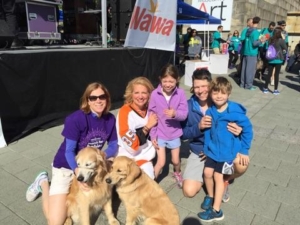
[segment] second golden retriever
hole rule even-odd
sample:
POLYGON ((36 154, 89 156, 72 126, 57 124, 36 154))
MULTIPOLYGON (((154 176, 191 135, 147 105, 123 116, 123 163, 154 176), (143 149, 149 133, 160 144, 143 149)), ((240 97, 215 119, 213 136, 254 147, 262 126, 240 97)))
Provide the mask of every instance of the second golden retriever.
POLYGON ((112 207, 112 189, 104 180, 104 178, 107 174, 109 168, 107 163, 105 157, 104 153, 95 148, 91 147, 86 147, 80 151, 76 157, 76 161, 78 166, 78 174, 74 178, 70 190, 70 192, 67 197, 68 215, 65 225, 69 225, 74 223, 84 225, 90 225, 90 218, 92 215, 97 213, 103 208, 106 214, 108 221, 110 225, 118 225, 120 224, 113 214, 112 207), (79 182, 84 182, 88 186, 86 190, 82 190, 79 186, 79 182))
POLYGON ((136 162, 124 156, 120 156, 115 159, 112 165, 111 172, 106 177, 106 182, 112 185, 116 185, 116 190, 126 209, 127 214, 126 219, 126 225, 134 225, 138 221, 144 221, 143 225, 179 225, 180 223, 178 212, 167 195, 159 185, 140 169, 136 162))

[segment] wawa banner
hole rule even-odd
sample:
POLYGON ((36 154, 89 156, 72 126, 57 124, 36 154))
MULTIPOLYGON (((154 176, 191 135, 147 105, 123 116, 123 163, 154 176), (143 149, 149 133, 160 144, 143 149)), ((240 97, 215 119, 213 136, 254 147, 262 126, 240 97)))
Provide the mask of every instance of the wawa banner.
POLYGON ((124 46, 141 47, 154 49, 158 49, 170 51, 175 51, 176 33, 176 21, 177 5, 177 1, 173 0, 137 0, 133 11, 124 46))

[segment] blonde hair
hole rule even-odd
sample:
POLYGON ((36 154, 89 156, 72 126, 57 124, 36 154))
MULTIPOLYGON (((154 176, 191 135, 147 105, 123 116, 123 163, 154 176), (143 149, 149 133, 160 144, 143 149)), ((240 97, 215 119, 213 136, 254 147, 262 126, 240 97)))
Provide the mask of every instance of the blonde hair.
POLYGON ((135 78, 129 82, 125 90, 124 99, 125 99, 124 103, 131 104, 133 102, 132 98, 133 88, 134 90, 134 85, 142 85, 147 88, 147 89, 150 95, 154 88, 150 81, 145 77, 139 77, 135 78))
POLYGON ((210 93, 215 92, 220 92, 220 90, 223 94, 227 94, 230 95, 232 90, 232 86, 230 82, 229 82, 227 78, 221 76, 219 77, 214 78, 210 84, 210 93))
POLYGON ((86 88, 81 98, 80 103, 80 109, 84 111, 85 113, 89 113, 91 111, 88 102, 88 98, 93 91, 99 88, 103 91, 106 97, 106 106, 103 113, 105 114, 109 112, 111 105, 111 97, 107 89, 103 84, 96 82, 89 84, 86 88))

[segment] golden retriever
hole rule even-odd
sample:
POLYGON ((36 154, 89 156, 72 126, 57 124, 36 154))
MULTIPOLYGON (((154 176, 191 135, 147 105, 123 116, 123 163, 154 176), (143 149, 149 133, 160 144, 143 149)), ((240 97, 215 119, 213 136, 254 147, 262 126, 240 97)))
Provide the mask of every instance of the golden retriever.
POLYGON ((76 161, 78 166, 78 174, 74 178, 71 185, 70 192, 67 197, 68 217, 64 225, 69 225, 74 223, 84 225, 90 225, 90 220, 91 216, 96 214, 100 212, 100 209, 104 209, 110 225, 121 225, 115 217, 112 210, 112 188, 104 181, 104 177, 108 174, 108 164, 106 160, 103 152, 95 148, 91 147, 86 147, 80 151, 76 157, 76 161), (89 190, 88 191, 80 189, 78 182, 83 182, 87 185, 89 190))
POLYGON ((138 221, 144 221, 144 225, 179 225, 180 223, 178 212, 167 195, 159 185, 146 174, 142 171, 135 161, 125 156, 120 156, 114 159, 110 173, 106 177, 105 179, 108 184, 116 185, 116 190, 126 209, 127 214, 126 219, 126 225, 134 225, 138 221))
POLYGON ((257 62, 256 68, 256 72, 255 77, 259 79, 260 80, 262 80, 262 75, 263 77, 262 71, 264 67, 264 61, 262 59, 258 59, 257 62))

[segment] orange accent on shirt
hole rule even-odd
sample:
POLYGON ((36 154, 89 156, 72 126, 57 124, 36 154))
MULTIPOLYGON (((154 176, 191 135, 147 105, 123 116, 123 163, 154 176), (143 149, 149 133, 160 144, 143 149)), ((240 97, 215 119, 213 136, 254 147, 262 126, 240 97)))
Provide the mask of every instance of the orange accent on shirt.
POLYGON ((129 136, 130 131, 129 126, 129 115, 132 110, 129 105, 125 105, 127 106, 121 108, 119 112, 119 118, 118 122, 119 130, 119 134, 122 139, 124 144, 128 145, 128 147, 132 148, 132 149, 137 151, 139 149, 140 143, 138 138, 136 134, 135 133, 131 136, 130 134, 129 136), (123 140, 123 137, 127 139, 131 142, 131 145, 129 145, 129 143, 123 140))

